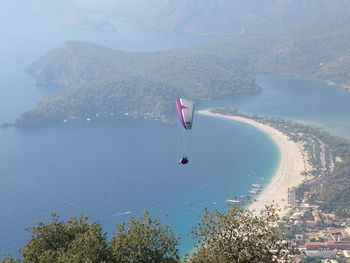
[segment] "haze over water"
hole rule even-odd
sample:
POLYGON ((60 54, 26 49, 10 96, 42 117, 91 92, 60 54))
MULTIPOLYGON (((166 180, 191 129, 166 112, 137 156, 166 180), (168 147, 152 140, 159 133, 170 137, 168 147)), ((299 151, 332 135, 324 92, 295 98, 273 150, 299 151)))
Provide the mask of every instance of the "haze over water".
POLYGON ((334 134, 350 139, 350 93, 343 90, 335 86, 331 86, 322 81, 310 80, 289 76, 258 76, 256 82, 262 89, 262 92, 258 94, 243 96, 235 98, 227 98, 215 101, 210 106, 216 105, 219 106, 231 106, 238 107, 241 111, 249 113, 255 113, 266 116, 286 118, 307 124, 319 126, 334 134))
MULTIPOLYGON (((15 255, 30 235, 24 230, 42 220, 48 220, 51 211, 56 211, 62 217, 86 215, 93 220, 99 220, 108 234, 112 234, 115 224, 128 218, 129 211, 137 217, 146 207, 152 215, 158 217, 164 222, 174 225, 176 233, 181 235, 181 253, 192 250, 193 244, 189 235, 192 226, 196 225, 205 206, 214 209, 226 209, 225 199, 248 193, 252 183, 265 183, 275 171, 279 158, 278 150, 271 140, 253 128, 227 121, 195 116, 194 130, 186 138, 190 164, 186 167, 180 167, 177 162, 181 154, 181 126, 167 127, 153 120, 133 119, 116 120, 110 123, 102 123, 94 120, 90 123, 28 130, 10 129, 0 130, 0 257, 9 252, 15 255)), ((14 16, 9 10, 1 9, 0 32, 5 40, 0 42, 0 122, 13 120, 19 114, 32 106, 47 92, 35 87, 34 80, 25 73, 25 68, 48 50, 66 41, 73 40, 89 41, 113 48, 130 51, 152 51, 186 47, 217 42, 221 39, 119 26, 117 32, 105 32, 65 29, 61 27, 63 18, 53 10, 44 16, 42 11, 32 10, 28 3, 25 8, 19 4, 14 10, 22 12, 14 16)), ((206 105, 234 105, 247 112, 305 120, 320 123, 337 132, 346 134, 349 129, 350 107, 348 103, 350 95, 320 82, 284 77, 261 76, 256 82, 264 89, 260 94, 211 102, 206 105), (325 106, 329 114, 325 115, 325 106)))
MULTIPOLYGON (((162 221, 173 225, 175 232, 181 236, 181 252, 185 253, 194 247, 189 233, 196 224, 204 208, 226 209, 225 200, 248 192, 252 183, 264 183, 273 173, 278 162, 278 150, 269 138, 254 129, 237 124, 196 116, 193 132, 186 137, 190 165, 181 168, 177 163, 181 155, 182 127, 167 127, 153 120, 119 120, 109 123, 98 123, 94 120, 90 123, 28 130, 11 128, 0 130, 0 258, 8 252, 18 256, 18 249, 24 245, 29 236, 25 229, 49 218, 53 210, 63 217, 86 215, 92 220, 99 220, 110 236, 114 232, 116 223, 127 219, 129 213, 137 217, 145 209, 149 209, 152 216, 159 217, 162 221)), ((220 39, 180 33, 172 33, 118 26, 118 32, 106 32, 62 29, 62 18, 53 10, 46 14, 41 10, 30 10, 30 4, 26 8, 15 1, 17 6, 9 5, 9 10, 2 9, 0 31, 6 41, 0 42, 0 122, 12 121, 22 112, 33 106, 47 91, 37 88, 32 77, 25 73, 25 68, 48 50, 66 41, 75 40, 87 41, 127 51, 152 51, 186 47, 221 41, 220 39), (16 10, 22 12, 11 15, 16 10)))

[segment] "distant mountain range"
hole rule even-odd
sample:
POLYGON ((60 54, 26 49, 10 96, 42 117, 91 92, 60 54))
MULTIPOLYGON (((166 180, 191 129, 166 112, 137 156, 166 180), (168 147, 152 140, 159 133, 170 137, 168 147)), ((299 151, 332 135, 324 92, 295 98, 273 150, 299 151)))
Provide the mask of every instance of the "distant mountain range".
POLYGON ((235 36, 245 33, 268 32, 297 26, 330 16, 337 16, 348 13, 350 9, 350 2, 346 0, 238 0, 127 0, 110 0, 101 5, 100 1, 92 0, 75 0, 86 7, 97 9, 105 15, 116 17, 123 19, 130 23, 160 29, 186 31, 195 33, 206 34, 235 36))
MULTIPOLYGON (((334 1, 332 7, 337 11, 318 19, 307 21, 297 26, 269 32, 253 34, 245 34, 227 43, 204 47, 153 53, 130 53, 113 50, 92 44, 79 42, 69 42, 50 51, 29 67, 28 71, 35 77, 38 85, 62 87, 61 91, 44 99, 34 108, 21 115, 17 120, 17 124, 29 124, 61 121, 65 119, 83 119, 97 113, 106 116, 110 114, 116 115, 147 116, 169 121, 173 113, 174 98, 181 96, 196 100, 202 100, 259 91, 254 83, 256 74, 290 74, 329 81, 345 88, 350 87, 350 14, 340 14, 339 7, 346 1, 334 1)), ((313 5, 322 10, 330 10, 331 2, 327 0, 314 1, 310 0, 304 1, 283 1, 295 7, 299 3, 300 8, 306 5, 313 5)), ((267 3, 274 4, 282 1, 260 1, 255 7, 267 8, 267 3)), ((229 1, 214 1, 225 6, 229 1)), ((245 1, 244 6, 255 1, 245 1)), ((312 11, 303 10, 305 14, 312 11)), ((188 1, 178 1, 183 4, 188 1)))

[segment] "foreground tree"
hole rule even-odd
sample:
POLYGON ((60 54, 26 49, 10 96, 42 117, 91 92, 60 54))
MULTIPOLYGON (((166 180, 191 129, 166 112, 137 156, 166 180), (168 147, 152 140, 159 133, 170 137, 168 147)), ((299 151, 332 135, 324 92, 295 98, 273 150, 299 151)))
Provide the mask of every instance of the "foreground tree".
POLYGON ((31 229, 32 236, 28 243, 21 249, 24 263, 51 263, 55 262, 60 263, 77 263, 81 262, 88 263, 107 262, 107 257, 108 255, 106 239, 101 227, 98 223, 89 224, 86 217, 72 218, 65 222, 59 220, 57 216, 53 214, 51 222, 47 224, 41 223, 31 229))
MULTIPOLYGON (((59 221, 58 217, 53 215, 51 222, 47 224, 41 223, 31 229, 32 237, 21 250, 23 259, 15 260, 10 257, 5 257, 0 263, 132 263, 180 263, 178 249, 179 239, 175 237, 170 227, 161 225, 158 220, 150 218, 146 211, 140 219, 130 219, 127 223, 119 224, 110 242, 106 241, 105 235, 98 223, 89 224, 86 217, 72 218, 66 221, 59 221)), ((209 213, 207 209, 195 233, 198 243, 197 251, 185 260, 186 263, 268 263, 275 262, 282 263, 293 262, 290 255, 289 243, 283 239, 277 224, 278 216, 274 207, 268 206, 258 213, 234 207, 225 214, 217 211, 209 213)))
POLYGON ((179 262, 178 246, 179 242, 178 238, 175 237, 171 230, 170 226, 163 226, 156 220, 150 218, 148 212, 144 212, 143 216, 138 220, 132 219, 127 223, 119 224, 117 230, 112 239, 110 246, 111 255, 113 262, 120 263, 172 263, 179 262))
POLYGON ((16 260, 14 259, 10 256, 5 256, 1 261, 0 259, 0 263, 18 263, 22 262, 20 260, 16 260))
POLYGON ((195 236, 198 241, 198 251, 188 259, 188 262, 195 263, 259 263, 282 262, 293 262, 288 249, 289 243, 283 239, 281 234, 277 225, 278 216, 274 207, 270 206, 266 206, 266 208, 257 213, 235 207, 225 213, 216 211, 211 213, 206 210, 198 228, 195 232, 195 236))

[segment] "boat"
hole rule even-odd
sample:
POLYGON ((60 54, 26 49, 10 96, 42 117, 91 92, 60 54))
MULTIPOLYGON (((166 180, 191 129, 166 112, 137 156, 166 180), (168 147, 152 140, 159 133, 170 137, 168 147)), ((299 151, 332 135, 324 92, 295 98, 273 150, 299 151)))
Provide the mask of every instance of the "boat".
POLYGON ((263 187, 259 184, 253 184, 251 185, 255 188, 260 188, 263 187))
POLYGON ((225 203, 230 204, 237 204, 241 201, 232 199, 227 199, 226 198, 225 203))

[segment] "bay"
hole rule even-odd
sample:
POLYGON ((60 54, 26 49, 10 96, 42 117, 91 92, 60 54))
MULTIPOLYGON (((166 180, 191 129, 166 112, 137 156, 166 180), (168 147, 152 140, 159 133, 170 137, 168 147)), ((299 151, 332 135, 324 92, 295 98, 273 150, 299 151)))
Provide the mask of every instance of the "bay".
POLYGON ((330 85, 324 81, 308 79, 291 76, 264 75, 257 77, 256 82, 262 89, 260 93, 227 98, 201 103, 201 107, 216 107, 231 106, 236 107, 243 112, 255 114, 270 117, 278 117, 297 121, 308 125, 312 125, 320 127, 335 135, 350 139, 350 93, 334 85, 330 85))
POLYGON ((162 222, 173 225, 175 232, 181 236, 181 254, 192 250, 194 245, 190 232, 193 226, 196 226, 205 208, 223 210, 228 208, 224 200, 246 194, 253 183, 265 184, 274 172, 278 163, 279 155, 278 149, 270 139, 256 129, 228 121, 218 120, 206 117, 196 116, 195 127, 191 133, 185 134, 187 153, 191 163, 185 167, 177 164, 181 151, 182 126, 168 127, 152 120, 120 120, 109 123, 96 123, 29 130, 18 130, 10 129, 0 131, 0 223, 0 255, 9 252, 15 254, 29 237, 29 233, 23 230, 42 220, 47 222, 51 212, 57 212, 63 219, 72 216, 86 215, 92 220, 99 220, 110 237, 115 229, 115 224, 128 219, 129 214, 138 217, 144 209, 148 209, 152 216, 159 218, 162 222))
MULTIPOLYGON (((18 256, 18 251, 31 235, 26 229, 41 221, 49 221, 51 212, 56 212, 63 219, 73 216, 87 215, 92 221, 99 220, 110 238, 117 223, 127 220, 131 216, 139 217, 144 209, 148 209, 153 217, 157 217, 164 223, 174 225, 174 231, 181 236, 181 254, 191 251, 194 244, 189 232, 197 223, 205 207, 222 210, 229 208, 223 201, 248 192, 252 183, 264 184, 275 171, 279 158, 278 149, 270 139, 255 129, 231 122, 196 116, 194 130, 185 136, 190 165, 183 167, 176 164, 181 156, 182 127, 166 127, 155 120, 115 119, 108 123, 95 122, 37 129, 0 129, 0 258, 7 253, 18 256)), ((66 41, 87 41, 126 51, 144 52, 193 47, 197 45, 221 42, 220 38, 136 28, 118 24, 116 33, 85 30, 74 30, 63 28, 64 17, 61 9, 45 8, 45 1, 37 0, 41 7, 17 0, 2 2, 0 30, 3 40, 0 45, 0 122, 13 121, 19 114, 28 109, 49 93, 36 87, 34 79, 25 72, 25 68, 47 51, 66 41)))
POLYGON ((170 32, 141 28, 137 28, 123 24, 118 21, 111 21, 117 27, 117 31, 110 32, 94 30, 73 29, 65 28, 64 23, 72 10, 65 10, 64 5, 55 10, 54 1, 47 1, 35 0, 27 3, 20 0, 5 0, 1 3, 0 14, 0 32, 2 39, 0 43, 0 123, 13 121, 18 115, 32 107, 44 96, 48 95, 50 91, 36 88, 34 79, 25 72, 26 68, 48 51, 68 41, 84 41, 127 52, 148 52, 163 51, 172 49, 187 48, 206 44, 222 42, 223 38, 218 37, 202 36, 179 32, 170 32))

